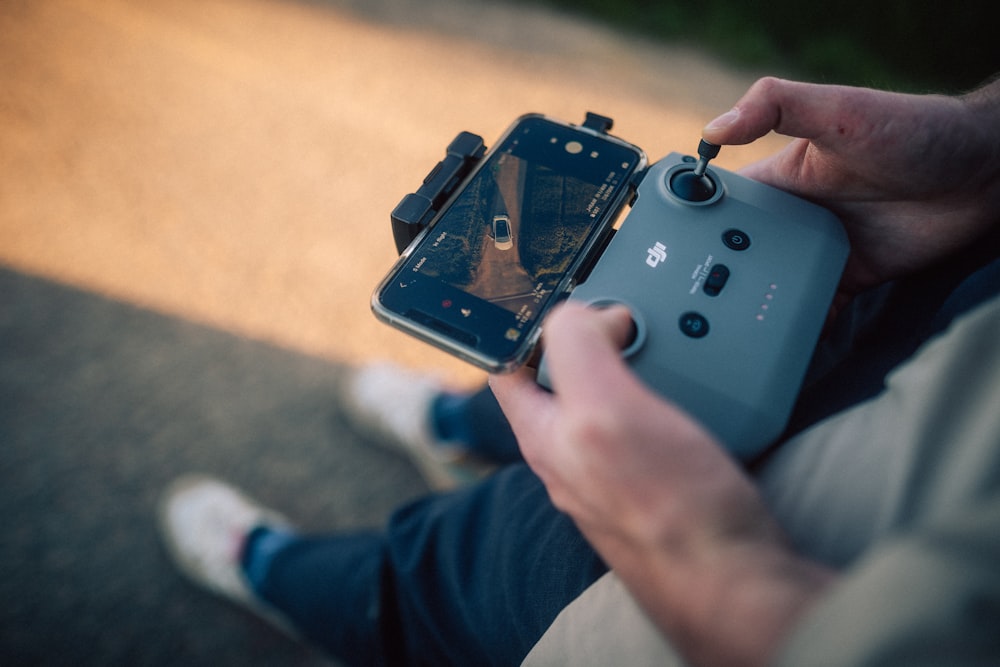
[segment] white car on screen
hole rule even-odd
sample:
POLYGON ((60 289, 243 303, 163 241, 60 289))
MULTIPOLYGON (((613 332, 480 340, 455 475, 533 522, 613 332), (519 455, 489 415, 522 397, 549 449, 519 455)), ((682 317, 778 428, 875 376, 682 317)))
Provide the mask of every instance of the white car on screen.
POLYGON ((493 230, 493 236, 496 248, 502 250, 507 250, 513 248, 512 232, 508 215, 495 215, 492 222, 493 230))

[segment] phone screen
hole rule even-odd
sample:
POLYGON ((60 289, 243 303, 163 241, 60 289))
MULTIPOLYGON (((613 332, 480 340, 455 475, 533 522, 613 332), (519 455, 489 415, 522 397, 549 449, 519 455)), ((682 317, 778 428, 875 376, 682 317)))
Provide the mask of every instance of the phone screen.
POLYGON ((466 347, 498 360, 511 357, 580 261, 583 254, 605 230, 633 173, 645 157, 634 147, 539 117, 526 117, 507 134, 461 192, 451 202, 378 296, 383 306, 466 347))

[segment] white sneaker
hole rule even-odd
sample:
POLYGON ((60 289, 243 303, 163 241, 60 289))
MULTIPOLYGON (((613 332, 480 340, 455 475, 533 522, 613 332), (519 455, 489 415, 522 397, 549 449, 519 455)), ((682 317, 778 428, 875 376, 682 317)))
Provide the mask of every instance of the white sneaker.
POLYGON ((464 443, 441 440, 435 433, 431 421, 431 408, 434 400, 448 390, 443 382, 435 376, 410 370, 388 363, 379 363, 361 367, 353 371, 347 380, 343 396, 343 404, 345 415, 355 427, 396 451, 408 456, 431 487, 440 490, 448 490, 480 479, 496 467, 471 456, 464 443))
POLYGON ((288 529, 290 524, 283 516, 257 505, 235 489, 213 478, 201 475, 188 475, 178 479, 168 487, 160 503, 159 516, 160 529, 169 552, 182 572, 198 584, 253 611, 293 638, 299 639, 290 622, 253 593, 240 565, 240 558, 248 535, 255 527, 266 526, 288 529))

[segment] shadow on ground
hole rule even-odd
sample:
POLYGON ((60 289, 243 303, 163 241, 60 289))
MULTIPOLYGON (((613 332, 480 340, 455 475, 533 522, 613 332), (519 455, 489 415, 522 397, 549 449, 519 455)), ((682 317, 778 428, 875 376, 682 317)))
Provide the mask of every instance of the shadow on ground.
POLYGON ((0 268, 0 507, 6 520, 0 543, 0 664, 156 665, 241 664, 328 665, 321 656, 288 640, 245 613, 190 586, 171 567, 157 537, 154 521, 157 499, 164 486, 177 475, 196 469, 229 479, 313 531, 378 524, 399 501, 421 494, 424 486, 409 464, 349 431, 336 407, 336 392, 344 367, 147 311, 0 268))

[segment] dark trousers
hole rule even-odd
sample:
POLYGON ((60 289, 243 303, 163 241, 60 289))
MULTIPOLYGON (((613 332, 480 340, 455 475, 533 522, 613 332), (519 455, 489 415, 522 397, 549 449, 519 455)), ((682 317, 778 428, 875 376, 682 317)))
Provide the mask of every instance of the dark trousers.
MULTIPOLYGON (((306 638, 347 663, 361 665, 518 665, 558 613, 608 569, 584 540, 571 521, 552 506, 538 478, 523 463, 510 465, 484 482, 453 493, 432 495, 399 509, 383 531, 316 537, 290 537, 271 555, 263 577, 253 582, 258 595, 289 617, 306 638)), ((266 530, 252 534, 246 561, 253 561, 254 544, 267 536, 266 530)))

